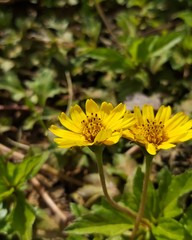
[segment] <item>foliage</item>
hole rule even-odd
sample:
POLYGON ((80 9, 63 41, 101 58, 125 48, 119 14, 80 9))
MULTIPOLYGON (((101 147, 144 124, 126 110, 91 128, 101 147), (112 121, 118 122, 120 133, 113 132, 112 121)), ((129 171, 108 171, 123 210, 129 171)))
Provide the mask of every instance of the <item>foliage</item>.
MULTIPOLYGON (((96 158, 88 148, 80 149, 58 150, 55 145, 50 143, 52 138, 47 129, 57 120, 58 112, 69 112, 70 105, 77 103, 83 106, 85 99, 92 97, 96 102, 109 101, 114 104, 125 101, 141 93, 148 97, 160 98, 161 103, 173 106, 174 110, 184 111, 191 116, 192 88, 191 82, 192 48, 192 2, 187 0, 174 1, 162 0, 52 0, 9 0, 0 2, 0 53, 0 142, 0 239, 19 239, 24 240, 49 238, 75 240, 99 239, 118 240, 127 239, 133 227, 133 221, 110 207, 105 201, 101 200, 101 191, 98 179, 95 177, 96 169, 96 158), (31 190, 30 179, 35 177, 46 160, 53 169, 60 174, 55 183, 55 175, 47 178, 51 179, 53 188, 59 187, 65 190, 65 204, 64 212, 68 211, 74 215, 74 221, 65 228, 53 218, 44 213, 45 204, 41 202, 35 207, 28 200, 27 192, 31 190), (17 163, 12 155, 15 151, 24 154, 24 160, 17 163), (37 234, 41 224, 47 233, 44 238, 37 234), (10 147, 10 153, 4 152, 2 145, 10 147)), ((179 174, 174 176, 172 171, 177 162, 172 163, 173 157, 162 156, 165 160, 161 166, 154 162, 158 169, 157 178, 150 183, 145 214, 152 224, 151 231, 141 228, 139 235, 145 239, 182 239, 186 240, 192 238, 192 230, 191 183, 192 173, 187 164, 182 174, 181 168, 190 158, 191 150, 185 151, 184 147, 178 155, 173 151, 173 155, 179 158, 179 174)), ((109 191, 120 204, 137 211, 139 206, 143 177, 143 172, 140 167, 141 159, 141 152, 136 152, 133 159, 127 159, 126 151, 133 145, 122 140, 116 145, 104 150, 105 167, 109 191)), ((142 99, 138 98, 138 104, 143 104, 142 99)))
POLYGON ((25 196, 23 191, 26 186, 26 181, 33 177, 41 167, 43 163, 47 160, 48 154, 46 151, 43 155, 29 156, 27 157, 20 163, 15 164, 10 162, 6 162, 6 160, 2 158, 0 162, 0 170, 1 174, 0 187, 1 214, 0 223, 0 232, 11 236, 16 234, 23 240, 27 240, 32 238, 32 228, 36 215, 35 209, 26 201, 25 196))
MULTIPOLYGON (((184 173, 173 177, 166 167, 165 168, 159 173, 158 188, 154 188, 151 184, 148 190, 148 196, 145 211, 145 216, 148 216, 152 224, 152 231, 149 233, 142 233, 144 236, 148 234, 149 239, 167 239, 165 240, 174 239, 187 239, 190 234, 190 219, 189 214, 191 210, 191 206, 189 209, 183 199, 184 196, 192 191, 191 181, 192 175, 192 171, 189 170, 184 173)), ((107 203, 103 203, 103 205, 93 205, 92 209, 88 212, 81 209, 80 206, 74 205, 71 206, 74 213, 78 217, 76 221, 67 228, 67 232, 79 235, 84 234, 102 234, 106 236, 127 236, 127 231, 133 227, 133 221, 129 218, 110 207, 107 203)), ((142 189, 143 174, 139 168, 137 171, 133 180, 133 184, 127 183, 127 187, 132 185, 132 188, 126 188, 123 198, 120 200, 121 204, 126 205, 135 210, 138 210, 142 189)))

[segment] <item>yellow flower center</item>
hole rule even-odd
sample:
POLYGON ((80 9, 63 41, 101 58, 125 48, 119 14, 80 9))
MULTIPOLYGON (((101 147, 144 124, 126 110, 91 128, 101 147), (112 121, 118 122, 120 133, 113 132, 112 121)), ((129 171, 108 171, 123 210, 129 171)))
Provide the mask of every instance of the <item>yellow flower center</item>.
POLYGON ((89 142, 93 142, 96 136, 104 127, 101 121, 101 118, 99 118, 97 113, 91 113, 91 116, 87 116, 87 119, 82 121, 81 124, 82 122, 83 128, 82 133, 89 142))
POLYGON ((156 120, 150 121, 148 118, 146 123, 139 126, 138 127, 140 130, 140 134, 144 137, 147 142, 152 143, 156 145, 160 145, 163 142, 167 140, 167 137, 164 130, 164 125, 161 121, 159 122, 154 121, 156 120))

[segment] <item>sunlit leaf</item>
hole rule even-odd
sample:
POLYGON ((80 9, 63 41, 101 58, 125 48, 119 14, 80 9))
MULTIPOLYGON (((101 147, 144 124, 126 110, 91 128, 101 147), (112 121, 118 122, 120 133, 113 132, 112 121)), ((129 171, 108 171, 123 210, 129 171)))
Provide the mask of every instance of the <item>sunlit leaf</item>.
POLYGON ((154 235, 156 240, 183 240, 184 238, 184 230, 181 224, 175 220, 171 219, 161 219, 161 220, 157 226, 153 226, 152 231, 152 232, 154 235))
POLYGON ((90 212, 90 213, 86 214, 79 218, 66 229, 68 233, 77 234, 79 235, 84 234, 92 234, 96 233, 101 234, 108 236, 113 236, 118 235, 124 232, 133 227, 133 225, 132 221, 121 213, 111 208, 107 208, 103 206, 95 205, 90 212))

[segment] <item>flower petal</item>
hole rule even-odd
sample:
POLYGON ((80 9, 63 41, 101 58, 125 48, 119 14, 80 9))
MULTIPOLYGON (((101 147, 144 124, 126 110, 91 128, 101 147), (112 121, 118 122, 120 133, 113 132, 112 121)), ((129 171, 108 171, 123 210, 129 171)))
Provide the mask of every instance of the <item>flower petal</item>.
POLYGON ((185 136, 180 139, 180 143, 181 142, 187 141, 192 139, 192 129, 188 131, 185 136))
POLYGON ((118 121, 122 121, 122 119, 121 119, 123 116, 125 112, 126 108, 127 107, 123 104, 121 103, 113 109, 107 118, 103 119, 103 123, 108 127, 106 128, 109 128, 113 130, 116 130, 116 126, 118 123, 118 121))
POLYGON ((76 139, 67 139, 59 138, 55 138, 54 140, 58 145, 58 147, 64 148, 68 148, 78 146, 88 146, 93 144, 88 142, 89 141, 84 141, 76 139))
POLYGON ((110 113, 113 109, 113 105, 111 103, 103 102, 101 105, 100 109, 100 113, 101 119, 105 119, 110 113))
POLYGON ((165 142, 160 145, 158 147, 159 151, 161 149, 166 149, 164 150, 169 149, 174 147, 177 145, 167 142, 165 142))
POLYGON ((135 118, 137 121, 139 125, 143 124, 143 120, 141 112, 139 107, 137 106, 135 106, 134 109, 134 114, 135 118))
POLYGON ((80 133, 81 132, 81 128, 80 128, 74 124, 74 123, 66 114, 62 112, 58 118, 59 118, 59 120, 63 126, 70 130, 74 132, 80 133))
POLYGON ((89 117, 91 114, 92 113, 98 113, 99 111, 99 107, 92 99, 88 99, 86 102, 85 106, 86 110, 86 113, 89 117))
POLYGON ((104 144, 108 145, 112 145, 117 143, 122 135, 122 133, 120 132, 117 132, 113 133, 111 137, 110 137, 104 141, 104 144))
POLYGON ((165 130, 168 132, 175 128, 175 127, 183 124, 187 122, 189 118, 189 117, 184 114, 185 113, 180 112, 176 114, 165 123, 165 130))
POLYGON ((123 131, 123 137, 124 137, 130 140, 134 141, 135 140, 134 136, 134 132, 133 134, 130 130, 127 129, 123 131))
POLYGON ((70 108, 70 115, 74 125, 78 127, 78 129, 81 129, 82 131, 82 121, 87 119, 87 117, 83 111, 80 106, 76 105, 75 106, 70 108))
POLYGON ((51 125, 51 127, 49 129, 52 133, 58 137, 68 139, 73 139, 75 138, 77 140, 84 140, 84 136, 78 133, 73 132, 66 130, 60 128, 55 125, 51 125))
POLYGON ((160 122, 164 123, 170 118, 171 114, 171 107, 169 106, 165 107, 163 104, 159 109, 157 113, 155 118, 157 121, 158 122, 162 121, 160 122))
POLYGON ((106 130, 101 130, 97 135, 95 138, 94 143, 101 143, 110 137, 111 137, 112 133, 113 132, 109 129, 104 129, 106 130))
POLYGON ((149 154, 154 155, 156 154, 156 148, 154 144, 150 143, 149 142, 146 146, 146 149, 149 154))
POLYGON ((154 119, 154 111, 152 106, 150 105, 144 105, 142 109, 143 118, 146 123, 148 121, 146 120, 153 121, 154 119))

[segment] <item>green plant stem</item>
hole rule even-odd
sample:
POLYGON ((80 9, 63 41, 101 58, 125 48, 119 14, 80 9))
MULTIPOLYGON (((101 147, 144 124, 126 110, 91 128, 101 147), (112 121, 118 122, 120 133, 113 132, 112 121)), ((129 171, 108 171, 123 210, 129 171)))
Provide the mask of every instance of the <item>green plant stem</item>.
MULTIPOLYGON (((103 160, 102 155, 103 151, 103 147, 97 147, 99 148, 94 148, 94 150, 93 150, 96 156, 97 160, 97 165, 99 174, 102 187, 104 195, 106 199, 112 207, 134 219, 136 219, 137 215, 137 213, 136 213, 130 209, 126 207, 124 207, 118 204, 112 199, 111 198, 108 193, 106 184, 105 179, 105 177, 103 167, 103 160)), ((150 226, 149 222, 145 219, 141 219, 140 221, 141 223, 149 228, 150 228, 150 226)))
POLYGON ((144 177, 142 190, 140 204, 138 213, 136 219, 134 227, 131 238, 132 240, 135 239, 135 236, 138 230, 140 224, 142 220, 144 213, 146 201, 147 195, 147 193, 149 181, 151 169, 153 156, 147 153, 145 153, 145 173, 144 177))

